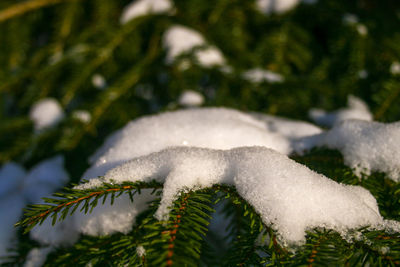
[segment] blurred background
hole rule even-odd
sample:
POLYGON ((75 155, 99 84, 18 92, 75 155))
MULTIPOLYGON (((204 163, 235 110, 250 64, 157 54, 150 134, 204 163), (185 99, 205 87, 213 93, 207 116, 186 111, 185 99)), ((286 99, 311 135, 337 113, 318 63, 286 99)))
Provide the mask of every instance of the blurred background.
MULTIPOLYGON (((297 119, 307 120, 310 108, 333 110, 345 106, 349 95, 357 96, 368 104, 376 120, 385 122, 400 121, 400 2, 395 0, 124 0, 0 0, 0 167, 0 204, 13 208, 15 214, 11 216, 9 211, 0 213, 1 221, 8 219, 0 230, 0 243, 8 242, 12 237, 12 224, 20 217, 24 204, 34 202, 70 181, 77 182, 88 167, 88 159, 109 134, 122 127, 129 121, 144 115, 196 106, 224 106, 246 111, 255 111, 297 119), (19 191, 21 196, 18 200, 9 197, 19 191)), ((0 244, 0 254, 5 250, 0 244)))

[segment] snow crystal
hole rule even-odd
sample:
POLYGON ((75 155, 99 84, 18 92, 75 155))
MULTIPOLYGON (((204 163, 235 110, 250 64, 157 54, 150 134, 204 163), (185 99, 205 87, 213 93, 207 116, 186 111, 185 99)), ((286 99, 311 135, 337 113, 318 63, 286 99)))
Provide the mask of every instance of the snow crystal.
POLYGON ((191 90, 185 90, 180 96, 178 101, 180 105, 189 107, 200 106, 203 104, 204 100, 204 99, 203 95, 195 91, 191 90))
POLYGON ((400 74, 400 63, 397 61, 396 61, 392 63, 390 67, 390 71, 393 75, 397 75, 400 74))
POLYGON ((104 77, 101 75, 97 73, 92 76, 91 81, 93 86, 98 89, 102 89, 106 88, 107 84, 107 83, 104 77))
POLYGON ((322 146, 326 146, 330 148, 340 150, 343 155, 345 164, 355 169, 356 174, 360 176, 362 172, 368 174, 372 171, 378 171, 386 173, 389 177, 395 181, 400 181, 400 122, 390 123, 383 123, 358 120, 347 120, 337 124, 330 130, 325 133, 311 137, 306 138, 301 142, 308 142, 313 145, 304 145, 304 147, 322 146))
POLYGON ((301 1, 299 0, 257 0, 256 2, 256 6, 259 11, 265 14, 277 13, 280 14, 292 9, 293 8, 301 1))
POLYGON ((261 83, 265 81, 273 83, 277 83, 285 81, 284 80, 283 76, 277 73, 271 71, 265 70, 259 68, 255 68, 244 72, 243 74, 243 78, 251 82, 256 83, 261 83))
POLYGON ((373 119, 368 107, 362 100, 354 96, 350 95, 348 98, 348 107, 340 109, 336 111, 330 112, 329 113, 323 110, 319 109, 310 109, 309 114, 310 118, 318 124, 325 126, 330 127, 345 120, 352 119, 357 119, 369 121, 373 119))
POLYGON ((165 13, 173 9, 173 3, 169 0, 138 0, 132 2, 127 6, 124 9, 120 18, 120 24, 124 24, 137 17, 152 14, 156 14, 165 13))
POLYGON ((174 147, 131 160, 108 171, 104 177, 90 180, 88 183, 78 186, 78 188, 90 188, 98 186, 100 182, 147 181, 154 179, 164 184, 161 202, 155 216, 161 220, 167 219, 170 206, 182 191, 209 187, 215 184, 227 184, 235 186, 239 194, 254 207, 261 217, 264 223, 276 230, 283 244, 301 243, 305 241, 305 231, 317 227, 322 227, 335 230, 341 233, 345 233, 349 230, 369 225, 375 227, 382 227, 385 222, 380 215, 375 198, 363 187, 339 184, 319 174, 275 151, 264 147, 244 147, 227 150, 217 150, 189 147, 174 147))
POLYGON ((50 98, 46 98, 39 101, 33 105, 30 111, 30 117, 34 124, 35 130, 38 131, 49 127, 54 126, 60 122, 64 117, 64 113, 59 103, 54 99, 50 98))
POLYGON ((41 267, 45 263, 47 256, 52 250, 52 248, 51 247, 47 247, 45 248, 34 248, 30 250, 27 256, 26 262, 24 263, 24 267, 41 267))
POLYGON ((174 25, 169 28, 164 34, 163 39, 163 46, 167 51, 166 62, 170 64, 175 61, 178 56, 188 53, 195 49, 195 57, 199 65, 207 68, 215 66, 221 66, 225 64, 225 59, 219 49, 213 46, 209 46, 203 36, 198 32, 194 30, 184 26, 180 25, 174 25))
POLYGON ((84 123, 89 123, 91 120, 91 115, 88 111, 84 110, 77 110, 72 113, 72 117, 84 123))

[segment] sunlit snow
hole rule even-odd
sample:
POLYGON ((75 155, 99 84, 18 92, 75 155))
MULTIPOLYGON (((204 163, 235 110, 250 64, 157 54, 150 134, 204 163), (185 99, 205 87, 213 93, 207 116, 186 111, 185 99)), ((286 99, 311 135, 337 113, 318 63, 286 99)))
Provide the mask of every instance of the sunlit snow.
POLYGON ((137 17, 152 14, 157 14, 169 12, 173 9, 173 3, 169 0, 138 0, 132 2, 125 7, 120 18, 120 24, 124 24, 137 17))
POLYGON ((39 131, 45 128, 54 126, 60 122, 64 117, 64 113, 61 106, 55 99, 51 98, 45 98, 35 103, 32 107, 29 115, 34 124, 35 130, 39 131))
POLYGON ((340 122, 350 119, 358 119, 368 121, 372 121, 373 117, 368 107, 365 102, 358 98, 354 96, 350 95, 348 98, 348 107, 339 109, 331 112, 326 111, 321 109, 310 109, 309 114, 310 118, 315 122, 323 126, 331 127, 340 122))

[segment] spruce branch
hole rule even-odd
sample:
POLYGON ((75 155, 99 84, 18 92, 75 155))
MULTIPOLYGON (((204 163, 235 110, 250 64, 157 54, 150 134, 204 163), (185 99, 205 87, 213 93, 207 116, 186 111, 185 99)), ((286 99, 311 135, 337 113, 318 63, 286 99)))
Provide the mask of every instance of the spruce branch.
POLYGON ((52 217, 52 224, 54 225, 58 219, 63 221, 68 215, 69 210, 71 216, 83 202, 80 210, 86 213, 90 212, 97 206, 99 199, 104 204, 108 196, 110 196, 111 205, 113 203, 115 198, 118 197, 124 193, 127 193, 133 202, 133 197, 136 193, 140 194, 141 189, 151 189, 155 190, 162 187, 159 183, 155 182, 146 183, 140 182, 133 183, 131 182, 125 182, 121 184, 104 183, 101 187, 93 189, 88 189, 84 190, 65 188, 64 192, 52 194, 56 198, 42 198, 47 204, 29 205, 25 212, 25 219, 15 224, 15 226, 20 226, 25 228, 24 234, 25 233, 29 232, 35 225, 43 223, 46 218, 50 216, 52 217))

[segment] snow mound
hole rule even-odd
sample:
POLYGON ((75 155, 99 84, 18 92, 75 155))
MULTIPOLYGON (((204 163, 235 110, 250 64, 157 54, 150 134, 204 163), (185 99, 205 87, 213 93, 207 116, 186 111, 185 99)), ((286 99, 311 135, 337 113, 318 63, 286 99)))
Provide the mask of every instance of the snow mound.
POLYGON ((198 32, 190 28, 180 25, 173 25, 164 33, 163 38, 163 46, 167 51, 166 62, 169 64, 173 63, 178 56, 189 53, 194 50, 194 55, 196 60, 199 65, 208 68, 208 67, 221 66, 225 65, 225 59, 223 55, 219 49, 213 46, 208 45, 208 44, 202 35, 198 32))
POLYGON ((243 77, 244 79, 254 83, 261 83, 267 81, 267 82, 276 83, 280 83, 284 81, 284 80, 283 76, 277 73, 271 71, 265 70, 258 68, 254 68, 256 69, 251 69, 243 73, 243 77))
POLYGON ((319 109, 311 109, 309 112, 309 117, 318 124, 325 126, 330 127, 345 120, 352 119, 358 119, 368 121, 372 121, 373 117, 368 107, 365 102, 355 96, 349 95, 348 98, 348 107, 337 110, 338 111, 329 112, 319 109))
POLYGON ((190 146, 219 149, 229 149, 242 146, 263 146, 274 149, 282 153, 287 154, 291 153, 290 140, 276 131, 270 131, 266 123, 251 116, 245 113, 230 109, 224 108, 197 108, 163 113, 153 116, 142 117, 129 123, 122 129, 110 136, 105 143, 95 154, 90 160, 93 165, 87 170, 83 177, 87 179, 103 175, 108 170, 128 160, 167 148, 173 146, 190 146))
POLYGON ((178 101, 180 105, 188 107, 190 107, 200 106, 204 103, 204 99, 203 95, 198 92, 191 90, 185 90, 180 96, 178 101))
POLYGON ((35 103, 32 107, 29 115, 31 119, 34 123, 34 127, 37 132, 45 128, 54 126, 60 122, 64 117, 64 113, 59 103, 55 99, 49 98, 45 98, 35 103))
POLYGON ((206 188, 216 184, 226 184, 234 186, 240 195, 253 206, 264 222, 276 230, 283 244, 298 244, 305 241, 305 230, 317 227, 322 227, 335 230, 344 235, 350 230, 369 225, 373 227, 383 227, 386 223, 380 215, 375 198, 365 189, 361 187, 340 184, 312 171, 306 167, 271 149, 263 147, 244 147, 227 150, 218 150, 189 147, 177 147, 166 149, 149 155, 137 158, 110 170, 101 178, 92 179, 87 183, 77 187, 81 189, 94 188, 105 182, 121 183, 125 181, 150 181, 154 179, 164 184, 161 202, 155 215, 160 221, 168 218, 169 208, 180 192, 195 189, 206 188))
POLYGON ((120 24, 124 24, 137 17, 146 15, 155 14, 165 13, 173 9, 173 3, 169 0, 137 0, 139 1, 134 1, 125 7, 120 18, 120 24))
POLYGON ((299 143, 303 143, 304 147, 310 148, 316 146, 326 146, 330 148, 340 150, 344 157, 345 164, 355 169, 355 173, 359 176, 363 173, 368 174, 372 171, 377 171, 386 173, 392 179, 398 183, 400 180, 400 122, 388 123, 373 122, 358 120, 348 120, 337 124, 330 130, 320 135, 305 138, 299 143))

